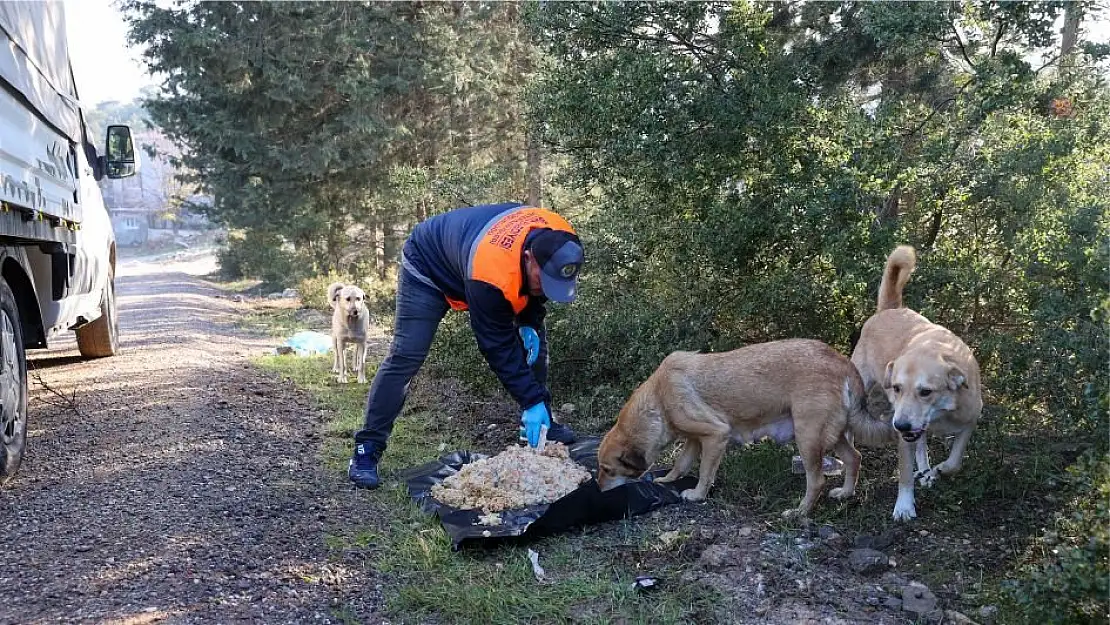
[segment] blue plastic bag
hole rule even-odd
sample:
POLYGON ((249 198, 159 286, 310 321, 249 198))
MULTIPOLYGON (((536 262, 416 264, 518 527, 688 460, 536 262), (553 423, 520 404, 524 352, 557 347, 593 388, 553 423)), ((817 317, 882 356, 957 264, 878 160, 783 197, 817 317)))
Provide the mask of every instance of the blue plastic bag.
POLYGON ((327 334, 314 331, 300 331, 291 336, 285 341, 284 345, 290 348, 299 356, 321 355, 330 353, 332 349, 332 338, 327 334))

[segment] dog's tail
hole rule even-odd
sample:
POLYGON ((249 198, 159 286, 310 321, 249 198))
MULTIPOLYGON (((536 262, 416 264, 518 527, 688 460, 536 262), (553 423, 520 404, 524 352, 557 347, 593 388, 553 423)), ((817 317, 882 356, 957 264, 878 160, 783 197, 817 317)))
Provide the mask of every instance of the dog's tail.
POLYGON ((854 440, 864 445, 877 446, 894 440, 894 431, 891 425, 879 419, 874 418, 867 409, 867 397, 858 373, 854 374, 845 378, 842 392, 843 404, 848 413, 848 428, 851 432, 854 440))
POLYGON ((330 306, 334 309, 336 306, 340 291, 344 288, 344 284, 336 282, 331 284, 328 288, 327 292, 327 296, 330 306))
POLYGON ((899 308, 903 307, 902 293, 905 285, 916 266, 916 256, 914 247, 903 245, 897 247, 888 257, 882 278, 879 291, 877 311, 899 308))

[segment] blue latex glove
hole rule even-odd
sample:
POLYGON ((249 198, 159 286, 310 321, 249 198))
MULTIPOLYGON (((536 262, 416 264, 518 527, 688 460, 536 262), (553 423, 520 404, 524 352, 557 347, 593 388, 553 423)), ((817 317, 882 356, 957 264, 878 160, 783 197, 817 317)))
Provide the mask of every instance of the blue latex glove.
POLYGON ((534 328, 527 326, 520 326, 518 331, 523 342, 527 354, 526 361, 528 366, 533 366, 539 355, 541 343, 538 333, 534 328))
POLYGON ((523 411, 521 420, 529 446, 536 448, 539 444, 542 426, 550 428, 551 420, 547 406, 543 401, 523 411))

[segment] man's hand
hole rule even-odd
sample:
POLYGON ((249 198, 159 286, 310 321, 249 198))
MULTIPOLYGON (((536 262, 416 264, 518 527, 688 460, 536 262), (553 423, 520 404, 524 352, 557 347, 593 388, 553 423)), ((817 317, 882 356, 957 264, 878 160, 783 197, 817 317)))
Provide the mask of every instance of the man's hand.
POLYGON ((550 415, 547 406, 543 401, 523 411, 521 420, 529 446, 535 448, 539 445, 541 434, 542 427, 550 427, 551 423, 550 415))
POLYGON ((520 326, 518 330, 527 353, 526 360, 528 366, 533 366, 539 355, 541 344, 539 336, 537 332, 534 328, 527 326, 520 326))

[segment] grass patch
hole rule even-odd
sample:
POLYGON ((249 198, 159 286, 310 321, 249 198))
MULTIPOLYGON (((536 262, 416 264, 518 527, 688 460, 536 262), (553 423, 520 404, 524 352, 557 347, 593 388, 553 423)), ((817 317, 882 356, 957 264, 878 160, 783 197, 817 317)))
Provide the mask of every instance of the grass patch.
MULTIPOLYGON (((362 425, 364 408, 368 392, 368 384, 339 384, 331 370, 331 355, 302 358, 293 356, 260 356, 255 362, 263 368, 276 373, 312 395, 332 416, 323 429, 328 443, 324 449, 324 461, 329 470, 345 471, 350 454, 351 437, 362 425)), ((382 458, 381 471, 387 479, 398 470, 426 462, 440 455, 440 447, 453 449, 466 447, 466 443, 451 431, 432 422, 432 415, 427 412, 403 414, 396 423, 389 444, 388 453, 382 458)), ((366 365, 367 378, 372 379, 378 367, 368 358, 366 365)))
MULTIPOLYGON (((435 409, 415 408, 407 411, 397 422, 381 467, 386 483, 379 491, 364 494, 376 513, 367 527, 329 535, 324 540, 335 551, 373 547, 375 569, 388 576, 387 593, 389 614, 400 622, 495 623, 607 623, 618 619, 628 623, 682 623, 716 620, 717 597, 703 586, 681 582, 682 562, 654 563, 651 573, 669 580, 665 586, 645 596, 629 588, 640 571, 634 555, 653 541, 658 529, 654 523, 614 523, 602 528, 548 538, 526 545, 514 544, 452 552, 449 538, 435 520, 419 511, 393 477, 398 470, 436 458, 443 449, 472 448, 472 441, 442 422, 435 409), (537 584, 526 556, 528 546, 536 550, 552 584, 537 584)), ((257 364, 312 394, 333 417, 326 426, 324 461, 329 471, 343 472, 350 452, 351 434, 361 425, 367 385, 335 383, 328 357, 306 358, 270 356, 257 359, 257 364)), ((416 401, 410 396, 409 406, 436 406, 436 401, 416 401)))
MULTIPOLYGON (((237 324, 244 329, 262 335, 276 337, 287 337, 297 331, 307 329, 329 332, 326 316, 321 317, 315 313, 303 309, 298 298, 263 299, 253 302, 249 311, 239 317, 237 324), (312 318, 303 313, 309 313, 316 316, 312 318)), ((272 292, 259 280, 246 279, 231 281, 221 281, 217 275, 209 275, 203 279, 208 285, 226 292, 246 295, 250 297, 261 297, 263 293, 272 292)))
POLYGON ((264 308, 247 313, 240 319, 239 324, 250 331, 274 337, 287 337, 299 330, 305 329, 305 324, 297 319, 295 308, 264 308))
POLYGON ((636 573, 619 562, 612 546, 599 537, 582 534, 548 538, 531 545, 541 556, 541 562, 553 583, 540 586, 535 580, 523 546, 505 545, 482 551, 451 552, 447 537, 437 524, 429 527, 425 517, 408 502, 400 491, 393 491, 393 506, 398 512, 396 539, 379 562, 380 569, 391 573, 400 582, 391 606, 394 613, 419 620, 433 616, 450 623, 592 622, 607 623, 620 616, 637 623, 669 623, 690 622, 695 615, 710 613, 709 598, 701 588, 683 588, 677 575, 670 580, 672 585, 665 593, 643 598, 628 587, 636 573))
POLYGON ((728 500, 747 509, 775 516, 789 508, 797 506, 804 492, 804 477, 791 474, 792 448, 764 441, 750 446, 742 450, 734 449, 725 455, 714 488, 714 495, 727 496, 728 500))
POLYGON ((219 273, 214 273, 203 276, 202 280, 211 286, 229 292, 261 297, 265 288, 272 285, 265 285, 262 280, 250 278, 231 279, 231 280, 223 278, 219 273))

